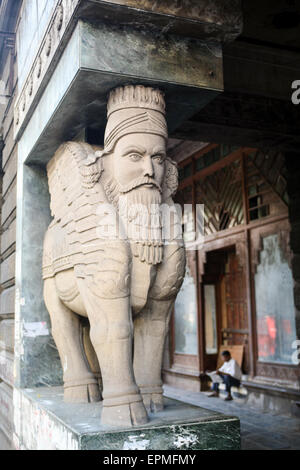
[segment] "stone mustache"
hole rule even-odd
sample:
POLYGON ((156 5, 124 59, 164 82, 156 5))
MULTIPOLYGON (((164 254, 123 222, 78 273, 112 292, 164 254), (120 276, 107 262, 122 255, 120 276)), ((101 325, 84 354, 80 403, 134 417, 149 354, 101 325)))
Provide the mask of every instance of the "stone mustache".
POLYGON ((163 406, 161 371, 165 339, 174 302, 183 280, 185 268, 185 253, 181 236, 176 235, 179 222, 172 215, 174 204, 172 197, 177 190, 178 178, 176 164, 166 156, 167 131, 164 98, 159 90, 141 86, 124 86, 111 91, 108 103, 108 116, 103 150, 83 142, 67 142, 61 145, 47 166, 47 170, 53 219, 45 235, 43 258, 44 299, 51 318, 52 333, 57 346, 63 368, 64 398, 65 402, 79 402, 98 401, 103 397, 102 424, 128 426, 145 424, 148 420, 147 411, 159 411, 163 406), (161 204, 170 209, 170 224, 167 241, 164 236, 164 219, 161 215, 161 204), (82 325, 89 323, 89 328, 82 325))

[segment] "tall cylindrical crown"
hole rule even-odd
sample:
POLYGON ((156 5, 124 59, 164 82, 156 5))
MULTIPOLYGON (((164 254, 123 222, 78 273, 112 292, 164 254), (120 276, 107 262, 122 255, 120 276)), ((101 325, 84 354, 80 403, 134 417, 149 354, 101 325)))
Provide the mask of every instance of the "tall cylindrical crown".
POLYGON ((127 85, 123 87, 119 87, 111 91, 108 102, 107 109, 107 118, 114 112, 128 108, 139 108, 157 111, 165 115, 165 102, 163 94, 160 90, 149 87, 145 87, 141 85, 127 85))
POLYGON ((145 87, 141 85, 127 85, 123 87, 119 87, 111 91, 107 106, 107 122, 104 139, 104 145, 106 153, 112 151, 117 141, 122 137, 126 135, 135 133, 154 134, 161 136, 167 139, 168 137, 167 125, 165 117, 165 102, 163 93, 159 90, 151 87, 145 87))

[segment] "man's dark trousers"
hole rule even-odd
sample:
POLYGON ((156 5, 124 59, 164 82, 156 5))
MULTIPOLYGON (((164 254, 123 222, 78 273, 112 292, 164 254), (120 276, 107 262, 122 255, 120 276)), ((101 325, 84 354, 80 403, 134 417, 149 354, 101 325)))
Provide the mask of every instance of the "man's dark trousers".
MULTIPOLYGON (((234 386, 239 387, 240 385, 240 380, 237 379, 229 375, 223 375, 221 374, 220 376, 222 379, 226 386, 226 391, 230 394, 231 387, 234 386)), ((212 390, 218 392, 219 390, 219 383, 214 382, 212 385, 212 390)))

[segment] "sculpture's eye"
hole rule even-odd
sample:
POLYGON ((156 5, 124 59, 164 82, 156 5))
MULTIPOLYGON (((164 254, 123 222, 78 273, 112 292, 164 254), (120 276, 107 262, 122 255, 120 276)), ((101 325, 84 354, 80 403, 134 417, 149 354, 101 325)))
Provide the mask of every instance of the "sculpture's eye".
POLYGON ((132 154, 130 154, 129 157, 132 161, 136 161, 135 162, 140 160, 142 158, 141 155, 134 153, 132 154))
POLYGON ((155 162, 162 164, 164 161, 164 156, 159 154, 157 155, 155 155, 152 157, 155 162))

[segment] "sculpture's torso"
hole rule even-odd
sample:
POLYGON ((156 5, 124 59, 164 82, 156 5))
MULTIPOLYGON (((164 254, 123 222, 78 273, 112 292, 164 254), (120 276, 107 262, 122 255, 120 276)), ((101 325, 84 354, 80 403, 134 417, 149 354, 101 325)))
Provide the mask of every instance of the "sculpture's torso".
MULTIPOLYGON (((99 228, 105 233, 108 221, 101 209, 108 201, 103 187, 99 180, 102 171, 97 162, 88 166, 84 164, 89 154, 96 150, 89 145, 84 143, 67 143, 66 148, 56 154, 48 165, 48 179, 51 198, 51 208, 54 218, 47 231, 44 244, 43 269, 43 279, 54 277, 58 294, 62 302, 73 311, 87 317, 86 308, 80 294, 79 279, 86 280, 92 293, 100 298, 112 299, 130 296, 132 311, 137 314, 145 305, 150 291, 166 299, 176 291, 182 282, 182 276, 178 276, 178 269, 184 262, 184 251, 177 246, 169 249, 160 264, 149 264, 133 254, 132 244, 127 240, 108 237, 103 239, 99 235, 99 228), (173 269, 170 263, 170 255, 174 254, 173 269)), ((145 242, 145 250, 150 249, 145 242)))
MULTIPOLYGON (((72 266, 73 256, 67 249, 65 239, 66 235, 60 227, 52 225, 48 230, 45 246, 52 259, 51 265, 48 264, 45 270, 55 272, 50 276, 55 278, 55 282, 58 295, 61 301, 72 311, 82 316, 87 317, 87 311, 81 296, 78 284, 78 277, 77 273, 81 271, 72 266), (57 240, 61 240, 62 243, 59 248, 56 244, 57 240), (58 238, 55 238, 60 231, 62 232, 58 238), (50 243, 55 241, 54 248, 52 243, 50 243)), ((133 257, 131 262, 128 266, 128 285, 115 291, 115 295, 122 295, 128 293, 133 314, 137 313, 146 305, 147 299, 150 289, 155 290, 161 289, 159 283, 155 281, 157 280, 158 267, 141 262, 137 257, 133 257), (134 274, 138 271, 138 275, 134 274)), ((101 267, 105 258, 105 253, 101 261, 101 250, 96 257, 99 260, 95 263, 90 263, 90 272, 94 272, 93 276, 97 277, 97 268, 101 267)), ((117 262, 121 264, 124 272, 124 256, 121 249, 121 253, 114 251, 114 262, 119 258, 117 262)), ((111 275, 107 270, 106 277, 106 282, 115 283, 115 274, 111 275)), ((101 291, 101 282, 97 284, 99 296, 103 295, 106 297, 110 295, 108 291, 101 291)), ((161 264, 159 271, 163 270, 161 264)), ((89 268, 85 268, 87 273, 89 268)), ((111 295, 114 296, 112 291, 111 295)))

